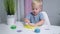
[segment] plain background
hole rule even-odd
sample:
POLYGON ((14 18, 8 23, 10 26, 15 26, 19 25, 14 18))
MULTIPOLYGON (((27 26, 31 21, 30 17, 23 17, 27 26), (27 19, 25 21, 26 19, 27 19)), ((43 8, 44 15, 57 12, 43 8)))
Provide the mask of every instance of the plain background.
MULTIPOLYGON (((46 11, 49 17, 49 18, 51 25, 59 25, 60 27, 60 0, 43 0, 43 10, 46 11)), ((24 0, 19 0, 15 0, 16 4, 16 8, 17 6, 16 11, 16 16, 18 21, 20 21, 20 18, 21 20, 24 16, 24 0)), ((4 0, 0 0, 0 24, 7 24, 7 18, 6 11, 4 9, 4 5, 3 4, 4 0)), ((28 0, 25 0, 26 1, 28 0)), ((28 2, 27 1, 27 3, 28 3, 28 2)))

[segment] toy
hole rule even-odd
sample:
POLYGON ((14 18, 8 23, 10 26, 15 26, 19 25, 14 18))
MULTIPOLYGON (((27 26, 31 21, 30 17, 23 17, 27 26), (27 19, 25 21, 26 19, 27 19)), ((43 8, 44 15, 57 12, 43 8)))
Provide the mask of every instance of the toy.
POLYGON ((35 27, 28 25, 23 26, 28 29, 33 30, 35 27))
POLYGON ((40 33, 40 29, 37 28, 37 30, 36 28, 34 32, 36 33, 40 33))
POLYGON ((17 30, 17 32, 22 32, 22 30, 17 30))
POLYGON ((12 29, 16 29, 16 25, 12 25, 10 28, 12 29))

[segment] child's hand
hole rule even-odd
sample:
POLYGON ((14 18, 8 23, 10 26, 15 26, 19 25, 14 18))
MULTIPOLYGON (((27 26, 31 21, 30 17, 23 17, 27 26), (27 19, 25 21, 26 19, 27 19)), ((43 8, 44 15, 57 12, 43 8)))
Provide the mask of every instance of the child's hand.
POLYGON ((28 23, 24 23, 27 25, 28 25, 28 23))
POLYGON ((38 25, 30 23, 24 23, 27 25, 31 25, 29 26, 35 27, 38 25))
POLYGON ((31 23, 28 24, 31 26, 36 27, 36 25, 31 23))

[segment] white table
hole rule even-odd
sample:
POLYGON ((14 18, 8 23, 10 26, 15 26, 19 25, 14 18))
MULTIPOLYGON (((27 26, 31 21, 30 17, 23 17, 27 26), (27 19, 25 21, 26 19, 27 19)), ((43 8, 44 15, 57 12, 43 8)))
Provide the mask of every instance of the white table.
POLYGON ((16 23, 17 28, 15 30, 11 30, 9 26, 10 25, 0 24, 0 34, 60 34, 60 26, 52 26, 52 24, 49 28, 47 27, 46 26, 46 25, 42 27, 40 27, 40 33, 36 33, 32 30, 29 30, 23 27, 23 25, 19 22, 16 23), (22 32, 17 32, 17 30, 22 30, 22 32))

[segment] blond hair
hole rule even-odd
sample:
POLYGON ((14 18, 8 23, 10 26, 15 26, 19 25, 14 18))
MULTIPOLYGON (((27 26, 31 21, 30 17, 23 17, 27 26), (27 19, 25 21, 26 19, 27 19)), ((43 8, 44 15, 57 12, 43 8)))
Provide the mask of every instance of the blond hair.
POLYGON ((37 4, 38 5, 42 5, 42 0, 32 0, 32 5, 37 4))

